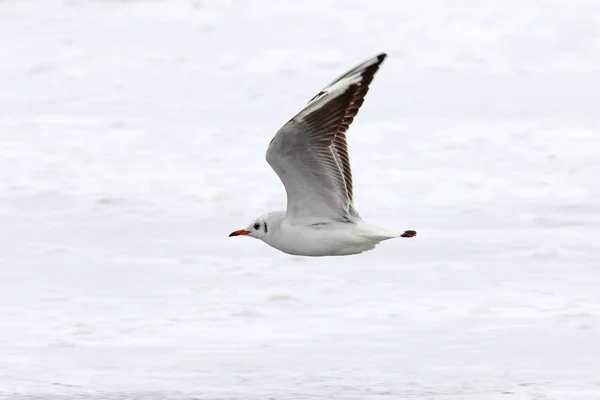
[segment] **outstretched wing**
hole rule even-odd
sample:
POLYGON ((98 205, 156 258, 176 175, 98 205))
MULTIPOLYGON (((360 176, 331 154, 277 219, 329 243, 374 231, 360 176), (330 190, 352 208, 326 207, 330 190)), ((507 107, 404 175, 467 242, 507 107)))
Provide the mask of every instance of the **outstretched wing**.
POLYGON ((352 222, 360 218, 353 205, 352 175, 347 147, 346 133, 364 101, 375 74, 387 55, 382 53, 356 66, 331 83, 310 100, 305 108, 281 128, 270 143, 266 156, 267 161, 279 176, 286 189, 287 195, 287 218, 290 222, 313 223, 326 222, 332 220, 352 222))

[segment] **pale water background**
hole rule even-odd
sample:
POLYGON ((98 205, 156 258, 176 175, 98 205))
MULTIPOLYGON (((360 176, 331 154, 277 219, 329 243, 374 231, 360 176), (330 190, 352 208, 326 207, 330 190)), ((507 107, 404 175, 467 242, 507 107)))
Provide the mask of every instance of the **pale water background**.
POLYGON ((397 1, 310 0, 301 2, 243 1, 0 1, 0 399, 279 399, 423 399, 600 400, 600 4, 597 0, 397 1), (257 241, 226 237, 264 212, 285 207, 284 189, 263 158, 273 133, 327 83, 353 65, 381 51, 389 54, 349 135, 357 209, 369 221, 394 228, 418 230, 418 238, 385 242, 374 251, 353 257, 313 259, 284 255, 257 241))

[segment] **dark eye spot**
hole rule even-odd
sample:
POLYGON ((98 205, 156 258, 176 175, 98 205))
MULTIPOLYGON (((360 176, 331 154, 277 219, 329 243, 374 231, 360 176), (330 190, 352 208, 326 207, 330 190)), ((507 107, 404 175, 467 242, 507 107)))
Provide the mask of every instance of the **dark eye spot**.
POLYGON ((260 228, 260 224, 259 223, 255 223, 254 225, 254 229, 257 230, 260 228))
POLYGON ((266 234, 268 231, 267 227, 267 223, 265 221, 264 224, 264 229, 266 234))

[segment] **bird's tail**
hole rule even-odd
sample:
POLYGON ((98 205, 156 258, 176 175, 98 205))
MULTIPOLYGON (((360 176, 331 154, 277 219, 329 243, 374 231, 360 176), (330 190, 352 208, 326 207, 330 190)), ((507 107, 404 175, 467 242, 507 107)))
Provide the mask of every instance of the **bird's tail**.
POLYGON ((406 238, 410 238, 416 236, 417 232, 413 230, 407 230, 402 232, 397 230, 381 229, 383 228, 370 226, 364 231, 363 235, 377 241, 381 241, 401 237, 406 238))
POLYGON ((413 230, 406 230, 408 231, 404 231, 400 236, 400 237, 409 238, 415 237, 417 234, 417 232, 413 230))

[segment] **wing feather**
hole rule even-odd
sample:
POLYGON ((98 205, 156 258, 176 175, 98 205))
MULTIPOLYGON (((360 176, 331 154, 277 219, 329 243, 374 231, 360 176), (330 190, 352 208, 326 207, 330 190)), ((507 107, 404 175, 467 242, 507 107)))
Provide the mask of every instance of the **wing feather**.
POLYGON ((266 156, 267 161, 279 176, 286 189, 287 195, 287 220, 305 223, 317 223, 330 220, 354 222, 360 218, 353 205, 353 196, 352 175, 347 145, 346 133, 357 114, 369 89, 369 85, 386 56, 382 53, 356 66, 331 83, 310 100, 305 108, 281 128, 270 143, 266 156))

